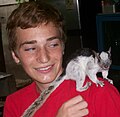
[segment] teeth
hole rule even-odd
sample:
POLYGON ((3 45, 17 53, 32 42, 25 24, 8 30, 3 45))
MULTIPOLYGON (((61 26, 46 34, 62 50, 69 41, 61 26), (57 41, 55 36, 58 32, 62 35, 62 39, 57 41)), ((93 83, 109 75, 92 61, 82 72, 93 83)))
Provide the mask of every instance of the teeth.
POLYGON ((48 67, 38 69, 41 70, 47 70, 52 66, 48 66, 48 67))

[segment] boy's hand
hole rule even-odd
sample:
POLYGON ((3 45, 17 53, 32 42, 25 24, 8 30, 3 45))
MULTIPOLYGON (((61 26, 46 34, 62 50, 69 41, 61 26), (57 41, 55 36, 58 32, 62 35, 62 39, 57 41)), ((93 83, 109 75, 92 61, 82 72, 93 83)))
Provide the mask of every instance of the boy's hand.
POLYGON ((82 117, 88 115, 89 112, 87 108, 88 105, 86 101, 79 95, 80 96, 77 96, 69 100, 62 105, 58 112, 56 117, 82 117))

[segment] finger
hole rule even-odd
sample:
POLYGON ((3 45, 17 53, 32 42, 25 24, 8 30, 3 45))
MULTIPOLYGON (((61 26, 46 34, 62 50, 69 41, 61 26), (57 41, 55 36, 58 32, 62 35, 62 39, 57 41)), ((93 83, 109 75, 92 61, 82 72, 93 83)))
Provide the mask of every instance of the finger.
POLYGON ((83 101, 79 103, 79 108, 80 110, 88 107, 88 103, 85 101, 83 101))
POLYGON ((83 101, 80 102, 74 105, 74 108, 78 109, 77 108, 80 110, 88 107, 88 103, 87 102, 83 100, 83 101))
POLYGON ((79 95, 67 101, 66 104, 67 106, 71 106, 75 104, 80 103, 82 100, 83 102, 83 100, 82 96, 79 95))
POLYGON ((77 113, 82 110, 87 109, 88 104, 87 103, 86 101, 81 101, 80 103, 74 104, 74 105, 69 107, 69 111, 74 114, 77 113))
POLYGON ((86 109, 80 110, 80 112, 79 113, 81 117, 85 116, 89 114, 89 110, 85 108, 86 109))
POLYGON ((87 116, 89 114, 89 110, 87 109, 82 109, 84 110, 80 110, 80 111, 73 114, 72 116, 75 117, 80 117, 87 116))

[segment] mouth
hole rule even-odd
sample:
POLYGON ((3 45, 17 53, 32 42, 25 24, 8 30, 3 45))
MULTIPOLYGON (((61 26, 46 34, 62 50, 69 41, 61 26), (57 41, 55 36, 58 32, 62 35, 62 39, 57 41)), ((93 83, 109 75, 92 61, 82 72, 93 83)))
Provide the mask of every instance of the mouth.
POLYGON ((50 65, 48 66, 37 68, 35 68, 35 70, 41 73, 47 73, 51 71, 54 65, 50 65))
POLYGON ((104 71, 105 70, 108 70, 109 68, 109 66, 103 66, 104 71))

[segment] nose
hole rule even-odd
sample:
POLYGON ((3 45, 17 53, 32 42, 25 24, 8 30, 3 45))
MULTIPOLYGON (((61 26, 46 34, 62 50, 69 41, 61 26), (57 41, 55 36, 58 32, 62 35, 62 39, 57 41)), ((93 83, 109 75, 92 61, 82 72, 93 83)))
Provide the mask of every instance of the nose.
POLYGON ((41 48, 38 52, 37 57, 37 62, 46 63, 50 60, 48 59, 50 59, 48 49, 47 51, 44 47, 42 50, 41 48))

